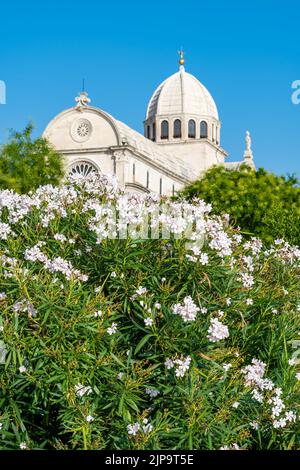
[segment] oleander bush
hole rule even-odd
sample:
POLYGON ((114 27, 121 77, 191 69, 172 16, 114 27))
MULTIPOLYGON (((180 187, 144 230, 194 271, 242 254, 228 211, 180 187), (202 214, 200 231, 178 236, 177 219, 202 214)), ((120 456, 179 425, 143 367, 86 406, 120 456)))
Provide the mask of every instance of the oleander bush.
POLYGON ((300 329, 300 250, 279 239, 267 250, 256 237, 246 241, 230 226, 226 217, 212 216, 210 206, 200 200, 174 202, 152 195, 145 196, 124 194, 117 189, 113 178, 93 175, 84 179, 74 179, 61 187, 43 186, 33 193, 21 196, 8 189, 0 192, 0 449, 240 449, 251 450, 274 449, 300 449, 300 362, 297 355, 300 329), (146 238, 150 230, 157 238, 146 238))

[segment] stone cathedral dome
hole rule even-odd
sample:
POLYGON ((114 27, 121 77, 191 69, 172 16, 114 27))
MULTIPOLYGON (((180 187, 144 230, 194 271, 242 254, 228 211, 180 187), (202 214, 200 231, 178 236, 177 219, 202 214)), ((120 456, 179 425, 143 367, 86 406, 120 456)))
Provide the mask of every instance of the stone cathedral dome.
POLYGON ((216 105, 210 93, 198 79, 192 75, 186 72, 184 66, 181 64, 179 71, 173 74, 157 87, 150 100, 147 109, 146 116, 146 120, 155 116, 164 116, 186 114, 194 115, 204 117, 206 116, 218 120, 219 118, 216 105))
POLYGON ((176 144, 179 150, 178 144, 186 142, 209 140, 214 145, 220 147, 220 132, 221 124, 215 102, 210 93, 198 79, 185 71, 184 64, 183 51, 180 50, 179 71, 173 74, 160 84, 151 97, 147 107, 146 116, 144 123, 144 135, 149 139, 158 143, 166 145, 172 143, 176 144))

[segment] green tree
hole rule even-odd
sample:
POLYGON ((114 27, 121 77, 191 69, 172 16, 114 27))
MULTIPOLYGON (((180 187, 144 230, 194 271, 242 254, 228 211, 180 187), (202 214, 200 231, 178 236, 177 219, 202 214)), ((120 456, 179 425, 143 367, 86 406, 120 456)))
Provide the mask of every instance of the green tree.
POLYGON ((41 137, 34 139, 32 135, 33 129, 33 124, 28 124, 22 132, 13 132, 8 142, 1 147, 0 152, 0 189, 12 189, 21 193, 25 193, 35 189, 41 185, 50 184, 55 185, 59 183, 63 175, 63 161, 62 157, 50 144, 45 138, 41 137))
POLYGON ((233 224, 240 227, 242 232, 258 236, 266 242, 270 242, 276 238, 284 238, 292 243, 300 245, 300 190, 297 179, 293 176, 277 176, 261 168, 255 171, 246 166, 242 166, 237 172, 218 166, 207 171, 203 178, 186 187, 183 194, 189 198, 198 197, 212 204, 214 213, 229 213, 233 224))

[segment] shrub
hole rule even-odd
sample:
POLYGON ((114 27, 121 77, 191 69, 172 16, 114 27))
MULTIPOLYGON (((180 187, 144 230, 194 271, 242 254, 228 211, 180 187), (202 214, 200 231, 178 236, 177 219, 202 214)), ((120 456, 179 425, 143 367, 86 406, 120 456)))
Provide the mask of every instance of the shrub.
POLYGON ((45 138, 40 137, 36 139, 32 138, 33 124, 28 124, 23 132, 13 132, 8 143, 2 146, 0 150, 0 188, 6 189, 12 189, 21 193, 25 193, 31 190, 36 190, 39 186, 47 184, 58 184, 63 176, 63 162, 62 157, 50 144, 45 138))
POLYGON ((237 172, 219 166, 213 168, 206 172, 203 178, 190 185, 183 191, 183 195, 188 198, 199 197, 212 204, 215 213, 228 213, 234 225, 239 226, 243 232, 260 237, 266 243, 270 243, 277 238, 284 238, 293 244, 300 245, 300 190, 297 179, 292 176, 286 178, 269 173, 261 168, 255 171, 246 166, 242 166, 237 172))
POLYGON ((124 195, 115 189, 113 181, 94 175, 86 179, 79 179, 60 187, 44 186, 31 195, 20 196, 9 190, 0 192, 0 249, 1 253, 0 276, 1 293, 0 348, 3 363, 0 368, 0 449, 63 449, 296 449, 300 449, 299 404, 299 360, 293 356, 300 329, 299 268, 300 250, 282 241, 266 250, 256 237, 247 242, 221 218, 209 215, 209 207, 199 200, 192 203, 164 201, 169 214, 159 215, 160 202, 157 196, 124 195), (172 231, 169 239, 142 239, 137 236, 145 214, 151 215, 152 226, 172 231), (119 217, 119 231, 131 222, 131 236, 115 240, 114 207, 119 217), (187 220, 193 224, 193 232, 198 244, 187 240, 187 220))

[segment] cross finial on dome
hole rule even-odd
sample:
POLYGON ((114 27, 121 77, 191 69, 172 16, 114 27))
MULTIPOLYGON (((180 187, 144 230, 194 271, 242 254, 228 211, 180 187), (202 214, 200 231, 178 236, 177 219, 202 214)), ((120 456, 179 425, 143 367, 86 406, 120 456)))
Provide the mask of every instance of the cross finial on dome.
POLYGON ((182 66, 183 66, 185 61, 184 60, 184 50, 183 52, 182 47, 178 52, 180 58, 179 59, 179 65, 182 66))

